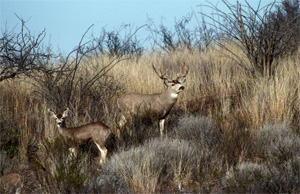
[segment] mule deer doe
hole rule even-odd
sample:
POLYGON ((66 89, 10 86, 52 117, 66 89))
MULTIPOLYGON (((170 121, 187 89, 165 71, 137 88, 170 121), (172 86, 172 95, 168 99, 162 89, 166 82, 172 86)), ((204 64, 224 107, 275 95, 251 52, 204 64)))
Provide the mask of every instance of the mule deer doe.
POLYGON ((87 142, 91 140, 95 143, 99 150, 101 154, 101 156, 100 163, 101 163, 105 162, 107 153, 107 148, 105 147, 105 143, 108 138, 111 134, 111 132, 109 128, 104 124, 100 122, 92 123, 91 123, 77 127, 70 128, 66 127, 65 123, 65 119, 68 115, 69 111, 68 107, 63 113, 64 114, 56 114, 52 111, 49 108, 48 111, 52 117, 56 120, 58 128, 60 134, 64 137, 70 138, 75 144, 70 149, 76 156, 78 147, 76 146, 86 144, 87 142))
MULTIPOLYGON (((184 86, 181 85, 186 81, 186 76, 188 72, 188 67, 185 65, 181 65, 182 72, 183 74, 179 76, 174 80, 169 79, 165 76, 169 70, 166 70, 163 74, 160 65, 160 74, 157 70, 153 64, 152 65, 154 70, 158 77, 162 79, 167 87, 162 93, 150 94, 144 94, 134 93, 126 94, 120 97, 117 102, 119 108, 121 112, 121 120, 117 123, 119 131, 125 123, 132 121, 132 117, 136 116, 140 118, 149 118, 153 121, 159 120, 159 127, 161 136, 165 135, 164 134, 164 125, 166 117, 168 116, 172 108, 175 104, 177 100, 179 93, 184 90, 184 86)), ((130 126, 127 126, 128 131, 130 126)), ((118 130, 118 137, 120 134, 118 130)), ((132 133, 130 130, 130 136, 132 133)))

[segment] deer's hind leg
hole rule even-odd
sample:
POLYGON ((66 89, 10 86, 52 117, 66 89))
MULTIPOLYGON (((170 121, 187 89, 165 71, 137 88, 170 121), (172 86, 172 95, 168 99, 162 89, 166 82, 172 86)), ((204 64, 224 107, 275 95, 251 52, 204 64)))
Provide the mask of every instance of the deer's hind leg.
POLYGON ((103 145, 99 143, 95 142, 95 143, 97 146, 100 152, 101 156, 99 157, 101 157, 100 162, 100 164, 103 164, 106 160, 107 152, 108 152, 107 148, 103 145))

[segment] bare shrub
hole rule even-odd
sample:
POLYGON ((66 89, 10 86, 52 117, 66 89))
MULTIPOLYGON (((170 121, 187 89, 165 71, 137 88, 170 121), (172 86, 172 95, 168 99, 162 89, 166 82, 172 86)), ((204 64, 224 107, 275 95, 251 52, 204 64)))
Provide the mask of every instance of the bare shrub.
POLYGON ((227 13, 211 3, 208 7, 215 11, 216 18, 205 14, 201 14, 213 21, 212 25, 215 29, 216 35, 215 42, 220 48, 225 50, 224 54, 234 59, 241 68, 248 72, 248 74, 255 77, 260 76, 268 77, 273 76, 277 68, 280 64, 276 62, 276 59, 288 56, 299 48, 299 41, 295 41, 299 33, 300 15, 295 11, 292 19, 288 14, 284 15, 282 9, 274 10, 276 1, 263 7, 260 4, 256 7, 252 7, 247 1, 243 7, 239 1, 237 1, 236 5, 232 4, 227 0, 222 0, 222 2, 228 9, 230 13, 227 13), (240 55, 233 51, 231 45, 233 44, 243 52, 243 56, 240 55))
POLYGON ((201 158, 202 164, 200 170, 202 175, 204 171, 207 175, 212 172, 218 172, 222 167, 223 163, 227 163, 229 165, 233 165, 243 160, 246 156, 251 146, 251 138, 250 131, 239 126, 232 128, 226 128, 222 130, 215 122, 208 117, 200 116, 185 116, 180 118, 177 125, 174 129, 175 137, 179 139, 183 139, 193 143, 197 147, 199 156, 199 161, 201 158))
POLYGON ((299 166, 300 158, 298 157, 278 165, 268 164, 242 163, 239 165, 230 173, 228 178, 226 181, 225 192, 241 193, 249 192, 252 193, 298 193, 300 190, 299 182, 300 180, 299 166))
POLYGON ((107 174, 113 175, 118 177, 126 182, 134 192, 161 192, 169 185, 177 185, 181 183, 185 186, 192 184, 195 169, 197 162, 197 157, 195 154, 195 149, 186 141, 181 140, 163 139, 157 138, 146 142, 143 146, 132 148, 126 151, 121 151, 112 156, 110 160, 104 168, 103 171, 107 174))
POLYGON ((265 125, 260 129, 254 138, 253 147, 253 153, 261 158, 261 164, 247 163, 242 163, 232 170, 226 182, 225 190, 228 192, 236 192, 267 193, 298 193, 300 189, 299 183, 300 179, 300 169, 299 165, 300 161, 300 153, 299 148, 300 142, 300 138, 287 127, 288 126, 283 124, 281 125, 265 125))
POLYGON ((92 43, 95 48, 96 48, 97 52, 97 54, 107 55, 111 57, 127 55, 129 55, 133 57, 139 57, 143 54, 144 50, 145 50, 140 42, 135 36, 131 38, 132 34, 133 26, 129 24, 125 24, 127 25, 122 25, 119 30, 109 31, 108 31, 104 28, 103 28, 99 37, 94 37, 92 43), (125 33, 124 37, 121 35, 125 33))
MULTIPOLYGON (((280 4, 276 6, 276 10, 275 10, 268 16, 269 18, 269 22, 270 24, 275 26, 276 28, 280 30, 280 32, 284 31, 284 33, 282 37, 282 42, 288 42, 287 54, 292 54, 296 53, 299 47, 300 43, 300 1, 298 0, 282 0, 280 4), (288 25, 289 28, 284 28, 288 25)), ((281 45, 284 46, 286 45, 281 45)))
POLYGON ((225 160, 224 153, 226 145, 225 139, 225 135, 213 120, 208 117, 198 115, 196 116, 189 116, 187 115, 180 118, 178 122, 177 126, 174 127, 172 136, 174 135, 177 139, 182 139, 189 142, 194 146, 196 150, 195 154, 197 155, 197 178, 199 182, 203 183, 203 191, 208 192, 212 189, 215 185, 209 182, 214 182, 211 180, 218 180, 222 171, 225 160))
POLYGON ((290 129, 284 124, 280 125, 265 125, 259 130, 254 139, 254 145, 255 143, 254 151, 257 155, 274 164, 281 164, 294 158, 300 156, 300 138, 290 129))
POLYGON ((251 193, 257 193, 266 192, 267 184, 267 182, 271 180, 271 175, 265 165, 256 164, 252 163, 243 163, 239 165, 238 165, 236 169, 232 172, 230 173, 228 178, 226 182, 226 186, 225 189, 227 192, 240 193, 250 192, 251 193))
POLYGON ((88 182, 86 187, 85 188, 85 192, 90 193, 95 193, 99 194, 104 193, 118 193, 127 194, 133 193, 129 187, 123 180, 116 176, 103 173, 102 173, 92 181, 88 182))
POLYGON ((50 71, 45 71, 35 78, 36 83, 33 83, 34 87, 34 93, 38 98, 46 100, 49 105, 62 108, 67 107, 71 107, 74 111, 82 108, 75 105, 86 106, 84 99, 88 98, 94 101, 101 99, 103 93, 99 93, 99 90, 106 91, 108 95, 111 88, 116 88, 115 81, 105 74, 120 61, 118 57, 107 64, 103 64, 102 61, 98 61, 93 67, 84 66, 85 62, 90 60, 94 57, 93 53, 96 49, 94 48, 83 49, 86 43, 80 43, 77 49, 68 54, 70 55, 75 51, 75 58, 70 57, 68 56, 62 64, 58 63, 59 68, 55 71, 49 72, 50 71))
POLYGON ((50 49, 43 47, 42 43, 45 37, 46 33, 45 31, 40 32, 37 36, 32 35, 31 31, 27 27, 25 21, 17 16, 21 23, 21 27, 20 32, 16 33, 6 28, 2 34, 0 38, 0 82, 8 79, 12 79, 21 75, 32 76, 35 71, 40 71, 46 68, 44 62, 48 60, 53 55, 50 49))
POLYGON ((203 51, 209 48, 211 44, 212 40, 213 29, 211 27, 209 30, 203 18, 201 25, 195 13, 190 13, 176 21, 174 25, 174 30, 168 28, 162 23, 157 27, 153 21, 149 18, 148 26, 148 30, 151 34, 150 38, 152 39, 153 43, 153 50, 157 45, 161 49, 169 54, 177 50, 184 48, 188 49, 190 51, 203 51), (189 26, 193 19, 197 20, 199 26, 191 30, 189 26))
POLYGON ((201 149, 209 151, 209 152, 213 150, 213 152, 217 150, 218 148, 223 146, 224 142, 224 135, 214 121, 209 118, 210 117, 200 116, 184 116, 179 119, 177 126, 173 128, 176 138, 181 139, 183 139, 192 142, 201 148, 201 149))
POLYGON ((83 192, 84 186, 89 176, 95 176, 95 173, 97 173, 97 166, 93 164, 93 163, 88 153, 81 152, 76 156, 70 156, 69 153, 68 146, 64 146, 68 143, 62 137, 58 137, 51 141, 47 139, 43 139, 42 143, 38 146, 40 147, 38 151, 39 158, 36 162, 34 169, 35 169, 38 182, 43 188, 43 191, 52 193, 57 192, 62 193, 83 192))

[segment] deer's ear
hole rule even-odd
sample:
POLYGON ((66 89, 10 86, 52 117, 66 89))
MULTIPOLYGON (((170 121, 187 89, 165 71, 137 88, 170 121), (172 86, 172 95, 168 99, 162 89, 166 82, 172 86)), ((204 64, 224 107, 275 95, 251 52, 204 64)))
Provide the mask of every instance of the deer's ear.
POLYGON ((51 117, 56 118, 57 118, 55 113, 49 109, 48 108, 48 113, 49 113, 51 117))
POLYGON ((167 79, 163 79, 165 85, 168 86, 169 85, 169 81, 167 79))
POLYGON ((182 77, 177 80, 182 84, 186 81, 186 77, 182 77))
POLYGON ((67 117, 69 112, 69 111, 68 107, 63 113, 62 117, 67 117))

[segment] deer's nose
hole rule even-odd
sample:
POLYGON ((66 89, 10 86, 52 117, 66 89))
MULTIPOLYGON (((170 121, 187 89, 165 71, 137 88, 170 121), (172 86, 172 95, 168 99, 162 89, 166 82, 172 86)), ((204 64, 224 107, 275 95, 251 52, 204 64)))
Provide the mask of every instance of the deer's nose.
POLYGON ((184 90, 184 86, 182 86, 178 89, 180 90, 184 90))

